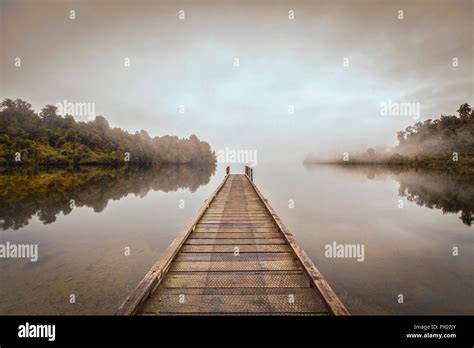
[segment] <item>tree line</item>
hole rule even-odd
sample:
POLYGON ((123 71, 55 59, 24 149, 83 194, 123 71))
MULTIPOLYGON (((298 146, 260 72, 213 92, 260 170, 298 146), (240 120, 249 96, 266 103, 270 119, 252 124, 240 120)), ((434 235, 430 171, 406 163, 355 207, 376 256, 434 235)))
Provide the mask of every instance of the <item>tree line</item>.
POLYGON ((394 147, 387 150, 370 148, 360 151, 346 151, 342 157, 336 155, 334 159, 321 160, 315 155, 307 155, 304 161, 306 163, 359 164, 409 165, 414 167, 439 168, 453 168, 466 174, 474 174, 474 110, 467 102, 458 107, 457 115, 442 115, 436 119, 428 119, 422 122, 418 122, 397 133, 398 144, 394 147))
POLYGON ((57 107, 47 104, 38 114, 33 110, 31 104, 20 99, 4 99, 0 105, 0 165, 6 166, 14 164, 36 165, 117 165, 126 163, 142 165, 207 163, 216 163, 215 154, 208 143, 199 139, 196 135, 192 135, 188 138, 181 138, 169 135, 152 137, 144 130, 134 133, 130 133, 120 128, 111 128, 106 118, 102 116, 97 116, 94 121, 76 121, 72 115, 57 115, 57 107))
POLYGON ((437 119, 428 119, 423 122, 418 122, 397 133, 399 144, 393 151, 403 154, 429 153, 432 154, 455 151, 459 153, 474 154, 474 111, 468 103, 464 103, 457 111, 458 115, 442 115, 437 119))

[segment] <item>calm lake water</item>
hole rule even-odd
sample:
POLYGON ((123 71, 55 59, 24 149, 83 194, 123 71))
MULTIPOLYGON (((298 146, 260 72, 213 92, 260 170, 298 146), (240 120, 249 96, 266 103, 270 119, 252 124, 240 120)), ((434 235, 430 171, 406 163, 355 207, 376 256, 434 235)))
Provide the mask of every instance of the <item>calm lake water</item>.
MULTIPOLYGON (((292 165, 259 165, 253 170, 256 183, 338 295, 353 314, 474 314, 474 227, 470 226, 474 211, 474 177, 459 176, 440 173, 393 170, 375 167, 306 166, 297 162, 292 165), (325 258, 325 245, 334 243, 364 244, 365 257, 363 262, 347 258, 325 258), (403 295, 405 303, 398 303, 399 294, 403 295), (454 247, 458 248, 458 256, 453 255, 454 247)), ((0 173, 0 242, 39 244, 39 258, 37 262, 17 259, 0 259, 0 314, 113 314, 127 296, 224 177, 225 166, 210 167, 168 166, 157 170, 134 170, 85 168, 78 171, 53 170, 36 173, 0 173), (70 294, 75 294, 76 303, 70 304, 70 294), (125 248, 130 248, 130 256, 125 255, 125 248)), ((242 166, 232 166, 232 172, 243 172, 242 166)))

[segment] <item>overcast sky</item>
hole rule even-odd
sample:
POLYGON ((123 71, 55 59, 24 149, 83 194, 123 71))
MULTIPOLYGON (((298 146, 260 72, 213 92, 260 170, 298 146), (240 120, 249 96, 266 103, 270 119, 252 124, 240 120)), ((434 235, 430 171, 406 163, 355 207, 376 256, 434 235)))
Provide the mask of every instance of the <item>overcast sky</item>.
POLYGON ((144 128, 151 136, 168 134, 186 136, 194 133, 211 144, 212 148, 257 149, 259 161, 301 161, 306 153, 314 152, 322 155, 361 146, 391 146, 396 144, 396 132, 415 122, 411 116, 381 116, 381 102, 419 102, 421 120, 454 112, 463 101, 473 103, 473 0, 347 1, 115 1, 110 0, 48 1, 1 0, 1 97, 27 99, 37 111, 46 104, 55 104, 62 101, 95 103, 96 113, 106 116, 110 124, 133 132, 144 128), (15 67, 15 57, 21 57, 21 67, 15 67), (123 66, 125 57, 130 57, 130 67, 123 66), (184 10, 185 20, 179 20, 179 10, 184 10), (74 10, 77 18, 70 20, 70 10, 74 10), (453 57, 458 59, 459 66, 453 67, 453 57), (288 113, 290 105, 294 105, 294 114, 288 113), (234 67, 235 58, 239 59, 240 67, 234 67), (184 105, 184 114, 179 113, 179 105, 184 105), (288 19, 290 10, 294 12, 294 19, 288 19), (348 66, 343 66, 344 58, 348 58, 348 66))

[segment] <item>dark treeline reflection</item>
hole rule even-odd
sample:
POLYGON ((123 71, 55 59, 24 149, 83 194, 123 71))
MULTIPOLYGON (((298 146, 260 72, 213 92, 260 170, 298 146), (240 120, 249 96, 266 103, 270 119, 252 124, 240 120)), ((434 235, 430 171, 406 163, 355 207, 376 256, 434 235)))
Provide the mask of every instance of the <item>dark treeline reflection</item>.
MULTIPOLYGON (((343 170, 360 172, 366 175, 369 179, 373 179, 377 176, 389 176, 399 182, 399 195, 406 198, 409 201, 431 209, 438 209, 445 213, 460 214, 460 219, 466 226, 471 226, 474 221, 474 175, 461 175, 454 172, 443 171, 417 170, 412 169, 401 166, 388 166, 368 165, 364 166, 352 165, 350 166, 336 166, 343 170)), ((316 169, 319 165, 304 165, 308 170, 316 169)))
POLYGON ((168 192, 180 189, 188 189, 193 192, 202 185, 206 185, 215 171, 215 164, 210 165, 167 165, 151 169, 137 168, 121 168, 87 167, 72 171, 68 170, 24 171, 4 172, 0 174, 0 227, 5 230, 23 228, 35 214, 45 224, 54 222, 58 213, 68 214, 76 207, 84 206, 93 208, 95 212, 101 212, 106 207, 109 200, 118 200, 130 194, 134 194, 140 197, 145 196, 150 190, 168 192))

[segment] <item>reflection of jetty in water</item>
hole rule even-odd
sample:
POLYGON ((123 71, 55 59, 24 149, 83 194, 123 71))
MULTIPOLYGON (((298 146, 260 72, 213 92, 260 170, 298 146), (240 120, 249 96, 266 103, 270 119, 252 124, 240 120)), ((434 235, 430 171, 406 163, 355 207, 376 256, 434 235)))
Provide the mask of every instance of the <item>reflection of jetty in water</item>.
MULTIPOLYGON (((344 170, 360 172, 366 175, 370 180, 378 176, 389 176, 399 182, 399 195, 406 198, 409 201, 431 209, 438 209, 445 213, 461 214, 460 219, 465 225, 470 226, 474 221, 474 175, 463 175, 451 172, 436 170, 417 169, 417 170, 404 167, 369 165, 365 166, 353 165, 341 165, 336 167, 344 170)), ((304 165, 309 169, 316 169, 318 165, 304 165)))
POLYGON ((150 190, 168 192, 180 189, 187 189, 193 192, 202 185, 206 185, 215 171, 215 165, 167 165, 157 168, 144 169, 136 168, 110 168, 88 167, 73 171, 63 170, 53 170, 33 172, 16 171, 8 173, 0 173, 0 227, 5 230, 23 228, 35 214, 45 224, 54 222, 58 213, 69 214, 76 207, 84 206, 93 208, 95 212, 100 212, 105 209, 109 200, 119 200, 130 193, 143 198, 150 190))

